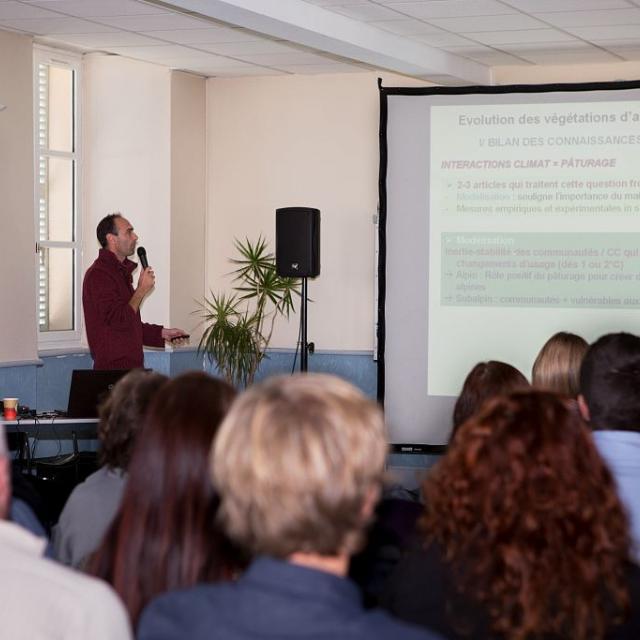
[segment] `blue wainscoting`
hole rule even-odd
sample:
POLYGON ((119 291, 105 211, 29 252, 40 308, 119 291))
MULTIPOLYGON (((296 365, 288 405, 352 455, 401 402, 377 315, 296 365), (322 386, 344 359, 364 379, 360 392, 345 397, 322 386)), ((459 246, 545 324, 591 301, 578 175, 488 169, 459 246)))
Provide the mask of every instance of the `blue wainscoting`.
POLYGON ((26 362, 0 366, 0 398, 5 397, 17 397, 21 405, 25 404, 31 407, 35 407, 37 394, 36 387, 36 375, 35 375, 37 363, 33 362, 26 362))
POLYGON ((35 368, 36 384, 36 400, 35 407, 29 403, 30 408, 35 408, 39 411, 60 410, 67 410, 69 388, 73 369, 89 369, 93 367, 93 361, 88 353, 80 352, 80 353, 59 354, 41 357, 42 365, 35 368))
MULTIPOLYGON (((58 409, 65 410, 67 406, 71 374, 74 369, 92 368, 92 360, 86 349, 72 352, 42 354, 39 361, 0 365, 0 397, 19 397, 19 403, 41 412, 58 409)), ((335 374, 353 383, 372 399, 376 398, 377 382, 377 365, 370 352, 336 352, 322 351, 309 355, 308 371, 335 374)), ((195 348, 181 348, 173 351, 145 350, 145 366, 171 377, 190 370, 204 370, 216 374, 215 367, 198 355, 195 348)), ((417 487, 425 470, 437 460, 437 456, 402 454, 391 454, 389 458, 389 466, 397 482, 410 489, 417 487)), ((277 374, 290 374, 294 365, 294 350, 274 349, 269 351, 256 376, 256 381, 277 374)), ((295 371, 299 370, 299 359, 295 364, 295 371)), ((42 451, 39 455, 50 455, 42 451)))
MULTIPOLYGON (((92 360, 88 352, 82 351, 43 354, 38 361, 0 365, 0 397, 18 397, 20 404, 41 411, 66 409, 71 375, 73 369, 87 369, 92 367, 92 360)), ((309 356, 309 371, 337 374, 350 381, 373 399, 376 394, 376 364, 373 360, 371 352, 318 352, 309 356)), ((215 375, 217 369, 196 353, 196 348, 184 348, 171 351, 145 350, 145 366, 171 377, 190 370, 206 370, 215 375)), ((270 351, 258 371, 256 379, 261 380, 269 376, 290 373, 294 364, 294 351, 275 349, 270 351)), ((299 370, 299 359, 296 363, 296 370, 299 370)))

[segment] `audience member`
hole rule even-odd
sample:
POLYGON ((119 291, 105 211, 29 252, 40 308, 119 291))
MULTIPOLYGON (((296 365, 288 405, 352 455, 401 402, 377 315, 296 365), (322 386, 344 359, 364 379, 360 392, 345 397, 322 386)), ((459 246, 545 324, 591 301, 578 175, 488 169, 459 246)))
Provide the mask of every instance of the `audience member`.
POLYGON ((89 562, 89 572, 110 582, 123 600, 135 628, 140 612, 149 600, 164 591, 190 586, 202 581, 213 581, 231 576, 236 567, 236 560, 228 543, 216 524, 218 500, 209 476, 209 452, 220 423, 232 402, 235 392, 229 384, 202 373, 194 372, 184 374, 165 383, 156 394, 148 410, 143 428, 137 439, 129 467, 129 475, 120 508, 101 545, 89 562))
MULTIPOLYGON (((412 542, 415 534, 416 523, 423 511, 422 504, 411 501, 411 492, 404 491, 403 500, 384 496, 377 508, 374 521, 369 530, 369 535, 364 549, 351 560, 350 575, 359 586, 362 591, 365 602, 370 607, 378 603, 390 574, 397 564, 401 556, 412 542)), ((498 395, 515 390, 529 388, 529 383, 521 372, 511 365, 498 361, 489 361, 476 364, 466 377, 463 387, 454 407, 451 440, 463 422, 479 410, 486 401, 498 395)))
POLYGON ((127 471, 134 443, 141 428, 145 412, 154 394, 167 378, 162 375, 142 370, 133 370, 120 379, 100 408, 100 420, 98 428, 101 467, 73 490, 61 514, 53 535, 55 555, 60 562, 80 568, 88 556, 96 550, 119 507, 127 476, 127 471))
POLYGON ((41 556, 47 540, 35 536, 20 526, 6 520, 9 510, 11 492, 10 465, 2 433, 0 445, 0 567, 0 612, 3 637, 15 639, 54 638, 62 640, 76 640, 80 638, 90 638, 94 640, 126 640, 132 637, 125 610, 112 590, 102 582, 75 572, 41 556))
POLYGON ((43 556, 55 559, 52 543, 42 523, 31 508, 28 503, 19 498, 12 497, 10 506, 10 510, 7 519, 9 521, 19 525, 40 539, 44 540, 45 546, 43 550, 43 556))
POLYGON ((461 392, 454 406, 452 439, 458 429, 465 421, 479 410, 486 401, 496 396, 518 390, 523 390, 529 387, 529 383, 525 377, 518 369, 504 362, 491 360, 486 362, 481 362, 474 366, 465 379, 461 392))
MULTIPOLYGON (((385 492, 376 509, 373 521, 367 531, 366 543, 363 549, 352 557, 349 569, 349 576, 361 589, 365 605, 370 608, 378 605, 389 577, 405 552, 411 545, 415 536, 416 524, 423 512, 423 504, 416 499, 409 499, 400 493, 401 497, 388 497, 385 492)), ((392 487, 393 491, 397 492, 396 487, 392 487)))
POLYGON ((591 425, 596 446, 610 468, 616 481, 620 497, 630 517, 633 546, 633 557, 640 563, 640 337, 627 333, 607 334, 597 340, 588 350, 583 361, 580 376, 580 386, 581 394, 577 400, 583 416, 591 425))
POLYGON ((24 526, 33 533, 48 540, 51 533, 49 525, 51 517, 47 502, 34 486, 32 477, 23 473, 23 462, 17 463, 14 459, 11 472, 12 494, 10 514, 9 519, 24 526))
POLYGON ((640 637, 640 569, 628 562, 629 546, 628 523, 611 474, 599 456, 586 426, 567 401, 550 392, 529 391, 496 398, 461 427, 446 455, 425 481, 426 512, 421 522, 424 544, 400 562, 389 584, 386 605, 404 620, 433 627, 449 638, 528 640, 561 640, 636 639, 640 637))
POLYGON ((49 512, 47 508, 47 503, 32 485, 29 477, 23 474, 21 464, 15 466, 15 460, 11 468, 11 480, 12 492, 9 513, 6 519, 21 526, 31 533, 45 541, 44 556, 51 558, 56 558, 50 538, 50 530, 47 526, 49 519, 49 512))
POLYGON ((257 556, 243 576, 234 584, 204 585, 160 597, 145 610, 139 626, 139 640, 202 639, 214 637, 232 639, 288 638, 394 640, 435 637, 390 619, 385 613, 364 611, 357 588, 345 578, 350 555, 357 549, 378 496, 386 454, 384 426, 380 410, 346 382, 329 376, 312 374, 273 378, 246 391, 235 403, 220 430, 212 456, 212 474, 221 496, 221 519, 230 535, 257 556))
POLYGON ((556 392, 574 399, 579 395, 579 377, 581 364, 589 344, 581 337, 572 333, 564 332, 558 332, 547 341, 538 354, 532 368, 532 386, 538 389, 556 392))

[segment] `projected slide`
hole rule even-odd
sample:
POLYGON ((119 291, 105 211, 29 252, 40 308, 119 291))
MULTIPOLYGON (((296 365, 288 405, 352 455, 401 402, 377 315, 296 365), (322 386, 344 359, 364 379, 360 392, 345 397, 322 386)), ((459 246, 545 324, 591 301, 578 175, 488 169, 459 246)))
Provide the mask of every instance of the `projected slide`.
POLYGON ((380 201, 381 205, 380 298, 379 386, 392 443, 444 445, 450 435, 453 407, 468 372, 480 361, 499 360, 512 364, 528 377, 539 349, 557 331, 570 331, 591 342, 606 333, 624 331, 640 334, 640 82, 472 87, 381 88, 381 128, 380 201))
MULTIPOLYGON (((580 327, 599 310, 639 310, 640 300, 640 105, 637 101, 536 103, 430 106, 430 115, 429 210, 429 236, 428 395, 457 395, 471 354, 495 354, 509 361, 508 344, 522 342, 524 329, 540 317, 540 311, 562 313, 565 328, 580 327), (461 357, 451 356, 452 343, 461 357)), ((640 313, 621 318, 611 330, 619 330, 621 323, 640 331, 640 313)))

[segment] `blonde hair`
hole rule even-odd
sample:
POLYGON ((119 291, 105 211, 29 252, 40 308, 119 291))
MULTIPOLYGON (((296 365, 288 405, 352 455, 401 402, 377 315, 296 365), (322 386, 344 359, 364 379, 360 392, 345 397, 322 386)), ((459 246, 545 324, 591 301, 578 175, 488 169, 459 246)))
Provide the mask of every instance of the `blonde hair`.
POLYGON ((212 477, 221 497, 220 518, 229 535, 252 552, 284 558, 295 552, 315 553, 326 556, 355 552, 359 546, 364 525, 363 508, 371 492, 382 479, 387 447, 384 423, 380 409, 349 383, 332 376, 319 374, 303 374, 289 377, 273 377, 243 393, 235 402, 221 426, 214 444, 211 460, 212 477))
POLYGON ((538 389, 557 392, 575 398, 580 393, 579 382, 580 367, 589 344, 580 336, 565 332, 559 332, 552 336, 541 349, 534 363, 532 370, 532 386, 538 389))

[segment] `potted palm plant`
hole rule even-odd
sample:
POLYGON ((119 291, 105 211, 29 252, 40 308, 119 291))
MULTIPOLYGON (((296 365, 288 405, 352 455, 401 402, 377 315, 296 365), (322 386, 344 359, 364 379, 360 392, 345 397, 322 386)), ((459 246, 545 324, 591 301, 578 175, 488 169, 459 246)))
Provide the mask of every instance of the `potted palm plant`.
POLYGON ((264 238, 260 236, 255 243, 247 239, 240 241, 236 239, 234 243, 238 256, 229 260, 236 267, 232 273, 234 285, 232 293, 211 293, 201 304, 201 314, 206 327, 198 346, 199 353, 203 353, 209 362, 216 365, 220 374, 232 384, 246 386, 252 383, 259 366, 266 354, 277 316, 288 317, 294 310, 294 294, 298 294, 299 279, 277 276, 274 255, 270 252, 264 238))

